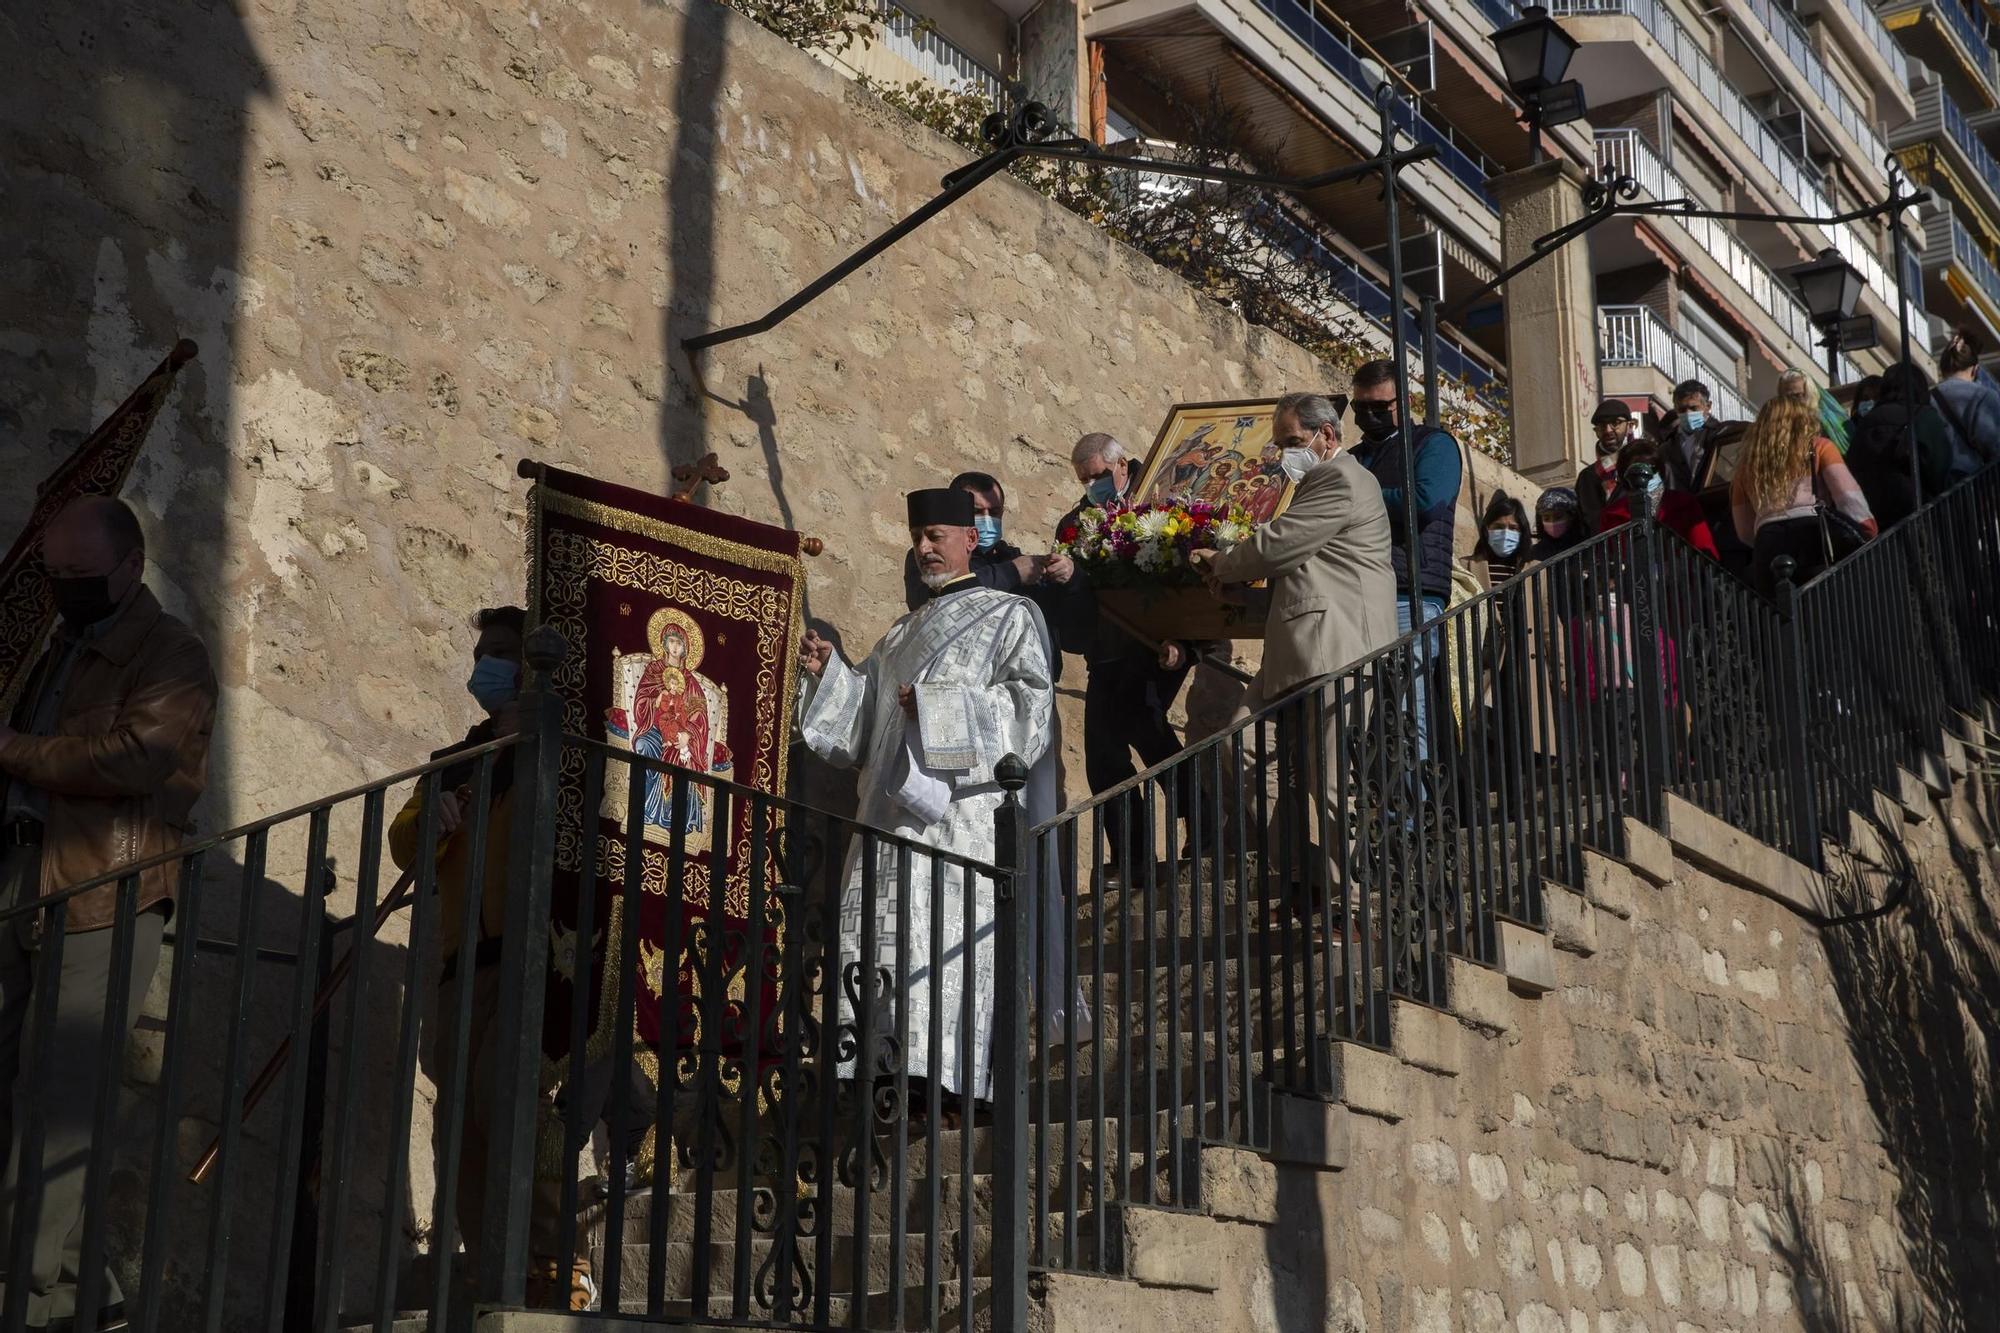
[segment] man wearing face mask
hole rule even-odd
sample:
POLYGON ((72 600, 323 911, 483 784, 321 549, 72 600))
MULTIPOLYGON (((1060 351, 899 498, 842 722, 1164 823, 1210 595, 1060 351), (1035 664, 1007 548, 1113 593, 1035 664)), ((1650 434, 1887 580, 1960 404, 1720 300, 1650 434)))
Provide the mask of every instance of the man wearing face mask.
MULTIPOLYGON (((434 1022, 428 1026, 420 1054, 426 1074, 441 1088, 450 1074, 461 1010, 462 970, 471 967, 468 1092, 462 1126, 455 1219, 469 1256, 478 1254, 493 1100, 487 1091, 498 1055, 499 965, 507 897, 515 752, 510 747, 495 754, 491 772, 482 872, 475 906, 468 908, 468 877, 474 850, 476 760, 468 759, 440 771, 434 864, 438 898, 439 986, 434 1022), (478 913, 471 959, 459 956, 466 911, 478 913)), ((520 691, 526 614, 518 605, 483 609, 472 620, 478 635, 465 688, 484 715, 460 741, 431 753, 437 761, 515 735, 520 729, 520 691)), ((569 1273, 557 1274, 561 1183, 536 1176, 530 1225, 529 1303, 538 1308, 585 1310, 597 1292, 590 1264, 580 1256, 569 1273)), ((630 1165, 654 1115, 654 1089, 634 1068, 626 1104, 627 1189, 641 1186, 630 1165)), ((391 824, 387 839, 392 859, 399 869, 410 869, 420 853, 419 832, 423 804, 421 783, 391 824)), ((584 1122, 595 1124, 608 1103, 612 1070, 608 1060, 586 1071, 584 1122)), ((441 1180, 450 1121, 440 1114, 433 1121, 433 1147, 441 1180)))
POLYGON ((1705 486, 1716 449, 1731 427, 1712 416, 1710 391, 1702 381, 1690 379, 1677 385, 1674 391, 1674 411, 1660 422, 1659 436, 1666 445, 1661 454, 1661 470, 1669 490, 1698 492, 1705 486))
MULTIPOLYGON (((970 573, 982 586, 1028 596, 1042 605, 1045 615, 1052 614, 1051 602, 1040 594, 1066 581, 1071 571, 1068 557, 1054 555, 1032 556, 1004 540, 1005 491, 996 478, 984 472, 964 472, 952 478, 948 489, 965 491, 973 497, 975 529, 979 544, 971 558, 970 573)), ((930 598, 913 555, 905 553, 904 576, 907 609, 914 611, 930 598)))
MULTIPOLYGON (((1443 430, 1410 423, 1409 446, 1414 452, 1414 468, 1406 468, 1403 437, 1399 423, 1396 366, 1391 360, 1364 363, 1355 373, 1352 408, 1363 438, 1354 448, 1355 457, 1377 479, 1393 531, 1391 555, 1395 567, 1399 624, 1402 633, 1442 616, 1451 591, 1456 505, 1462 479, 1461 450, 1453 437, 1443 430), (1410 534, 1406 532, 1406 476, 1414 471, 1414 503, 1420 586, 1413 586, 1408 560, 1410 534)), ((1419 674, 1412 689, 1419 758, 1429 757, 1428 682, 1419 674)), ((1431 643, 1434 664, 1442 650, 1441 640, 1431 643)))
MULTIPOLYGON (((1237 723, 1309 681, 1332 674, 1397 638, 1396 584, 1391 552, 1392 527, 1379 482, 1353 455, 1341 449, 1337 403, 1317 394, 1293 394, 1281 399, 1273 412, 1273 439, 1283 448, 1282 467, 1297 486, 1285 511, 1227 552, 1196 551, 1190 560, 1214 587, 1270 579, 1271 596, 1260 669, 1236 718, 1237 723)), ((1290 770, 1327 780, 1335 767, 1309 761, 1298 749, 1312 729, 1304 714, 1282 714, 1277 744, 1291 752, 1290 770)), ((1271 803, 1273 829, 1297 828, 1302 839, 1317 820, 1281 820, 1277 800, 1271 803)), ((1323 736, 1329 748, 1341 743, 1339 719, 1329 719, 1323 736)), ((1315 863, 1298 844, 1287 864, 1304 867, 1315 863)), ((1297 895, 1317 886, 1301 883, 1293 902, 1302 915, 1307 902, 1297 895)), ((1329 784, 1325 790, 1330 810, 1336 797, 1329 784)))
POLYGON ((1619 485, 1615 458, 1631 435, 1634 422, 1630 409, 1618 400, 1607 399, 1598 405, 1591 417, 1591 426, 1596 440, 1596 459, 1579 472, 1575 486, 1586 527, 1595 532, 1601 509, 1619 485))
MULTIPOLYGON (((78 499, 55 516, 45 532, 41 551, 61 621, 30 676, 19 704, 0 737, 0 910, 34 902, 126 863, 172 852, 190 832, 190 811, 203 789, 217 690, 206 647, 188 627, 165 612, 144 583, 144 537, 132 509, 114 498, 78 499)), ((0 927, 0 1073, 8 1092, 0 1107, 0 1140, 7 1152, 2 1200, 16 1200, 28 1175, 39 1176, 45 1187, 27 1275, 29 1326, 68 1324, 76 1315, 85 1165, 89 1158, 106 1000, 113 963, 118 886, 112 883, 70 899, 60 957, 55 1028, 64 1046, 50 1067, 24 1070, 27 1029, 42 971, 44 919, 35 913, 0 927), (15 1136, 39 1102, 45 1131, 41 1160, 24 1163, 15 1136)), ((168 863, 139 874, 127 1003, 117 1038, 121 1046, 149 989, 179 873, 168 863)), ((123 1327, 123 1295, 107 1263, 99 1327, 123 1327)), ((11 1203, 0 1207, 0 1252, 13 1252, 11 1203)))

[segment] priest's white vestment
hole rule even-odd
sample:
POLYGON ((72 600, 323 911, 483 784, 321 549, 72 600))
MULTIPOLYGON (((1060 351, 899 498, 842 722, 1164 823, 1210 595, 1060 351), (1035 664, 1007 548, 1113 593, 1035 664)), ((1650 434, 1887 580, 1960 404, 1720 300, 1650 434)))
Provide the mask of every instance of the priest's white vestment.
MULTIPOLYGON (((858 823, 979 862, 996 860, 995 819, 1006 795, 993 776, 998 761, 1012 753, 1032 766, 1053 765, 1054 698, 1045 627, 1031 601, 967 582, 941 592, 892 626, 865 661, 851 667, 835 653, 817 680, 807 675, 797 711, 801 736, 813 751, 833 763, 861 767, 858 823), (917 717, 908 718, 897 699, 902 684, 915 686, 917 717)), ((857 833, 848 854, 839 923, 841 1024, 856 1025, 853 976, 865 942, 864 913, 872 902, 874 965, 892 984, 874 999, 875 1071, 905 1070, 961 1095, 990 1099, 995 996, 996 901, 992 879, 910 851, 906 974, 898 987, 899 846, 875 843, 872 882, 864 872, 863 837, 857 833), (935 1013, 941 1036, 934 1066, 930 1032, 935 1013), (971 898, 971 967, 967 967, 967 896, 971 898), (932 931, 937 932, 940 967, 932 969, 932 931), (898 998, 905 1005, 900 1032, 895 1018, 898 998)))

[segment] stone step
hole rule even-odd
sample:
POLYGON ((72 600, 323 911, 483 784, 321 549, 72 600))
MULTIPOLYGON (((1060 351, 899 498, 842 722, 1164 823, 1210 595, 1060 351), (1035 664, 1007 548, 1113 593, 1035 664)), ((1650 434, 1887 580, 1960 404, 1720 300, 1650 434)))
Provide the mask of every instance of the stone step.
MULTIPOLYGON (((958 1280, 941 1280, 935 1294, 937 1317, 931 1320, 930 1299, 921 1284, 890 1292, 873 1293, 858 1299, 845 1295, 830 1295, 824 1328, 854 1327, 857 1317, 865 1329, 918 1329, 934 1327, 942 1333, 958 1333, 969 1314, 972 1333, 991 1333, 991 1278, 980 1276, 968 1284, 958 1280)), ((664 1301, 657 1318, 673 1326, 718 1327, 728 1325, 771 1326, 775 1321, 775 1288, 760 1294, 753 1290, 749 1306, 738 1313, 728 1295, 712 1296, 702 1309, 687 1295, 664 1301)), ((800 1302, 795 1288, 792 1307, 783 1327, 819 1326, 814 1301, 800 1302)), ((637 1303, 619 1302, 619 1310, 627 1316, 648 1311, 643 1290, 637 1303)), ((601 1299, 601 1305, 608 1313, 613 1302, 601 1299)), ((657 1327, 649 1322, 638 1326, 643 1329, 657 1327)))
MULTIPOLYGON (((898 1254, 892 1235, 870 1235, 865 1250, 853 1236, 834 1236, 831 1271, 820 1272, 816 1239, 794 1235, 788 1238, 793 1287, 817 1290, 821 1281, 832 1296, 850 1297, 856 1294, 856 1259, 866 1254, 859 1274, 865 1296, 884 1297, 913 1288, 922 1290, 930 1258, 926 1237, 907 1238, 898 1254)), ((710 1301, 728 1305, 738 1277, 737 1264, 745 1249, 735 1244, 712 1244, 702 1248, 685 1241, 670 1241, 660 1250, 635 1242, 622 1246, 617 1305, 624 1310, 645 1310, 654 1276, 651 1265, 660 1263, 664 1300, 692 1300, 698 1259, 703 1257, 710 1301)), ((970 1272, 975 1277, 990 1276, 992 1233, 990 1227, 976 1227, 969 1254, 959 1237, 938 1240, 937 1259, 939 1281, 960 1281, 970 1272)), ((758 1236, 749 1243, 745 1278, 752 1292, 775 1293, 777 1275, 773 1268, 780 1246, 776 1237, 758 1236)), ((601 1252, 592 1256, 601 1282, 609 1283, 609 1269, 601 1252)))
MULTIPOLYGON (((703 1205, 697 1192, 647 1190, 626 1198, 621 1239, 627 1244, 649 1241, 655 1212, 664 1209, 667 1241, 693 1243, 703 1205)), ((906 1177, 894 1188, 881 1184, 868 1191, 867 1213, 872 1234, 886 1234, 899 1215, 907 1232, 919 1236, 932 1230, 932 1177, 906 1177)), ((834 1185, 823 1198, 817 1185, 795 1184, 790 1211, 795 1219, 826 1218, 834 1235, 851 1238, 860 1227, 861 1193, 849 1185, 834 1185)), ((964 1201, 971 1199, 975 1223, 987 1220, 991 1208, 991 1176, 983 1173, 973 1175, 969 1197, 964 1176, 955 1174, 935 1179, 940 1232, 950 1234, 959 1229, 964 1201)), ((731 1243, 738 1234, 741 1193, 732 1187, 713 1190, 708 1201, 709 1243, 731 1243)), ((775 1181, 753 1186, 751 1194, 751 1235, 787 1210, 775 1181)), ((596 1246, 609 1233, 608 1201, 580 1216, 579 1229, 596 1246)))

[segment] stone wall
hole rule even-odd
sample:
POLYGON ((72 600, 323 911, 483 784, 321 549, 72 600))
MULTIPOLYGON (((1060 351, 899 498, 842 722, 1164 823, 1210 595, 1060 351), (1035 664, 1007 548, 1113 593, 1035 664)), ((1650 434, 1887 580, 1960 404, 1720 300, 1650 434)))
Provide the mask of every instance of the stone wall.
MULTIPOLYGON (((223 692, 203 827, 214 831, 420 762, 474 719, 464 688, 471 610, 521 597, 525 489, 514 468, 524 456, 659 490, 673 465, 714 449, 734 475, 711 503, 825 538, 828 552, 811 566, 810 612, 862 652, 901 610, 902 491, 977 466, 1007 482, 1012 536, 1035 548, 1076 493, 1066 451, 1081 432, 1109 429, 1143 450, 1171 403, 1328 386, 1326 370, 1010 179, 992 182, 775 332, 717 351, 693 374, 678 339, 756 315, 931 195, 964 155, 762 29, 705 0, 179 1, 138 6, 88 3, 0 10, 0 47, 27 53, 0 92, 0 218, 13 242, 0 266, 0 473, 0 531, 14 530, 40 478, 183 336, 201 344, 127 489, 150 533, 149 582, 211 643, 223 692)), ((184 1167, 221 1121, 221 1065, 240 1001, 230 953, 198 958, 189 1021, 209 1033, 187 1074, 177 1148, 184 1167)), ((411 1246, 427 1230, 430 1164, 413 1151, 408 1185, 387 1195, 385 1120, 357 1140, 356 1255, 386 1214, 411 1246)), ((410 958, 401 919, 370 950, 361 1098, 385 1098, 410 958)), ((250 933, 280 952, 296 945, 303 829, 274 840, 250 933)), ((260 1062, 290 1010, 294 969, 258 962, 251 973, 243 1058, 260 1062)), ((204 904, 176 929, 227 942, 244 926, 241 866, 216 856, 204 904)), ((334 820, 334 910, 350 910, 358 866, 359 810, 334 820)), ((149 1144, 159 1033, 140 1035, 130 1142, 149 1144)), ((248 1123, 241 1179, 269 1179, 276 1094, 248 1123)), ((231 1258, 245 1274, 264 1272, 265 1203, 240 1220, 231 1258)), ((197 1281, 202 1225, 183 1231, 171 1281, 197 1281)), ((127 1222, 144 1199, 138 1159, 113 1184, 127 1222)), ((364 1298, 373 1261, 354 1260, 349 1294, 364 1298)), ((429 1086, 419 1083, 413 1133, 427 1135, 429 1086)), ((1081 686, 1063 692, 1073 740, 1081 686)))
MULTIPOLYGON (((128 489, 153 533, 153 581, 213 644, 225 691, 208 822, 220 826, 405 765, 472 720, 462 687, 469 610, 521 595, 522 456, 656 489, 672 465, 714 448, 735 475, 712 502, 828 539, 812 571, 811 610, 863 650, 900 610, 901 491, 977 465, 1010 487, 1012 533, 1031 547, 1074 496, 1066 449, 1085 430, 1109 430, 1143 448, 1173 401, 1265 395, 1328 379, 1300 349, 1243 322, 1010 179, 989 184, 775 332, 718 350, 692 378, 678 338, 756 315, 930 195, 962 154, 736 14, 707 3, 246 0, 246 4, 37 7, 0 16, 0 40, 38 54, 0 94, 8 186, 0 209, 17 244, 0 272, 0 457, 10 476, 39 477, 182 335, 202 344, 128 489)), ((29 492, 0 493, 0 530, 21 520, 29 492)))
POLYGON ((1856 835, 1822 882, 1765 848, 1744 857, 1741 836, 1683 806, 1673 811, 1671 839, 1634 856, 1645 871, 1590 854, 1585 892, 1549 889, 1555 953, 1537 960, 1538 985, 1455 961, 1449 1013, 1397 1003, 1392 1053, 1340 1048, 1341 1104, 1290 1104, 1316 1129, 1314 1165, 1210 1148, 1202 1166, 1206 1220, 1153 1214, 1126 1228, 1132 1281, 1055 1277, 1047 1292, 1052 1333, 1137 1325, 1266 1333, 1691 1333, 1989 1328, 2000 1286, 1990 1257, 2000 1250, 1990 1046, 2000 1038, 1993 803, 1961 786, 1950 801, 1923 791, 1856 835), (1775 898, 1799 898, 1823 917, 1889 902, 1896 910, 1878 919, 1824 927, 1775 898), (1896 891, 1904 852, 1916 877, 1906 893, 1896 891))

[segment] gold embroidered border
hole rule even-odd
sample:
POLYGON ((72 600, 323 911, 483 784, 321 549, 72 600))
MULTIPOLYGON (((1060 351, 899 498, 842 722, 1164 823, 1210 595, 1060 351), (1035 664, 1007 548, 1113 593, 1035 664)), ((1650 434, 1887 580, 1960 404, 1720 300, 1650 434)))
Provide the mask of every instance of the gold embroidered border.
POLYGON ((802 559, 718 537, 582 498, 552 488, 544 481, 545 505, 556 512, 657 541, 670 542, 709 557, 768 572, 793 574, 801 583, 805 577, 802 559))
MULTIPOLYGON (((565 729, 587 736, 583 707, 586 588, 590 578, 639 589, 755 626, 759 637, 756 726, 760 738, 777 736, 773 756, 753 755, 750 785, 782 800, 788 778, 790 748, 779 728, 789 729, 789 703, 797 696, 797 654, 780 652, 786 631, 796 640, 804 631, 803 561, 629 513, 556 490, 544 478, 534 488, 528 520, 530 622, 548 621, 564 631, 575 647, 553 680, 565 697, 565 729), (691 568, 663 555, 628 551, 614 543, 577 532, 556 532, 554 548, 545 548, 545 508, 622 532, 679 544, 702 555, 792 577, 790 589, 773 588, 691 568), (720 607, 710 592, 720 585, 727 592, 720 607), (780 600, 789 601, 789 615, 781 614, 780 600), (551 591, 545 575, 561 580, 551 591)), ((589 813, 581 810, 582 751, 565 749, 559 790, 558 861, 567 868, 581 869, 582 830, 589 813)), ((721 910, 710 904, 717 917, 748 912, 749 839, 755 834, 746 820, 721 910)), ((586 1059, 595 1062, 609 1055, 616 1015, 616 987, 605 986, 585 1044, 586 1059)), ((623 946, 623 896, 613 896, 605 927, 605 958, 616 958, 623 946)), ((641 888, 650 893, 656 878, 665 896, 667 854, 648 847, 641 888)), ((544 1090, 557 1086, 566 1075, 568 1060, 545 1058, 541 1069, 544 1090)), ((588 1003, 591 986, 589 977, 571 980, 572 1003, 588 1003)), ((701 868, 690 859, 681 891, 701 868)), ((551 1145, 544 1138, 537 1155, 546 1158, 551 1145)))

